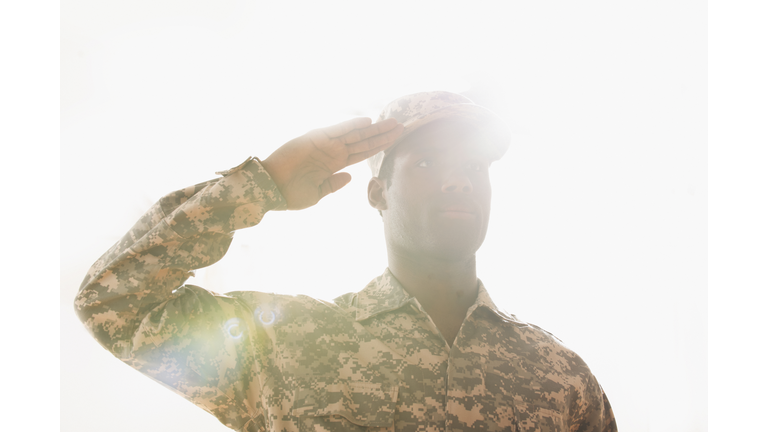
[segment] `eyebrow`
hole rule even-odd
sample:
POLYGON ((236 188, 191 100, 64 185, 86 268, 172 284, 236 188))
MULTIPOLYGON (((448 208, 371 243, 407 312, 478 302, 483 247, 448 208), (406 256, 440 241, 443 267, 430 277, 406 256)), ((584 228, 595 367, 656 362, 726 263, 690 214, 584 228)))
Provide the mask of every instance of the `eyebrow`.
MULTIPOLYGON (((438 145, 428 141, 423 141, 419 143, 413 143, 409 145, 406 154, 403 156, 409 155, 442 154, 442 148, 438 145)), ((480 148, 469 148, 471 149, 466 149, 467 155, 472 158, 492 160, 492 157, 480 148)))
POLYGON ((412 147, 408 149, 410 153, 435 153, 440 151, 440 148, 434 145, 430 145, 426 144, 428 145, 416 145, 410 146, 412 147))
POLYGON ((441 150, 441 146, 433 140, 420 139, 415 141, 408 144, 408 148, 410 151, 429 152, 435 152, 441 150))

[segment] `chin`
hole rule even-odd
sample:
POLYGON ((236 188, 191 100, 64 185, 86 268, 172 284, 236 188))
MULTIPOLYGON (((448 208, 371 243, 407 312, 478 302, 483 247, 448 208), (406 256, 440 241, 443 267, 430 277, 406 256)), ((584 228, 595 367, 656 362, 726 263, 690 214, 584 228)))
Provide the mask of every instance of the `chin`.
POLYGON ((444 261, 464 261, 473 257, 484 241, 486 230, 483 225, 466 221, 425 220, 417 224, 409 224, 385 218, 384 228, 388 246, 407 255, 413 256, 418 255, 444 261))
POLYGON ((461 237, 438 238, 431 246, 428 253, 435 258, 447 261, 462 261, 475 256, 482 243, 482 239, 476 237, 470 238, 459 236, 461 237))

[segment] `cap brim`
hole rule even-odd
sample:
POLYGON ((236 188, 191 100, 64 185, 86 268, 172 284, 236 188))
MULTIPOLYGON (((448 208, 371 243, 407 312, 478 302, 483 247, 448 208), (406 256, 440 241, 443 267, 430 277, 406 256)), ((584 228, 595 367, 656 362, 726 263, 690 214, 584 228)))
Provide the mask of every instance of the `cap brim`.
POLYGON ((405 138, 418 129, 437 120, 454 118, 467 120, 472 124, 482 129, 490 138, 492 160, 498 160, 505 154, 511 142, 511 131, 506 123, 499 117, 491 111, 481 106, 473 104, 456 104, 434 111, 426 116, 404 125, 405 126, 403 131, 394 144, 385 151, 385 155, 389 153, 402 142, 405 138))

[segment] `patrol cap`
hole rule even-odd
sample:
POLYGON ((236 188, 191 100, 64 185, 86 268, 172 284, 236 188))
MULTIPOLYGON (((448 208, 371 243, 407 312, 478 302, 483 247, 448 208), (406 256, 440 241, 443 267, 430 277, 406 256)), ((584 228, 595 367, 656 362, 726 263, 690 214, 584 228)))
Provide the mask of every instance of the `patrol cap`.
POLYGON ((511 131, 505 122, 490 110, 474 103, 465 96, 445 91, 433 91, 416 93, 404 96, 394 100, 385 106, 378 117, 377 122, 393 118, 404 125, 404 130, 392 146, 370 157, 367 161, 374 177, 378 176, 382 165, 387 155, 409 135, 420 127, 439 119, 455 118, 468 120, 472 124, 479 127, 491 139, 487 141, 492 148, 489 149, 493 161, 501 158, 509 147, 511 140, 511 131))

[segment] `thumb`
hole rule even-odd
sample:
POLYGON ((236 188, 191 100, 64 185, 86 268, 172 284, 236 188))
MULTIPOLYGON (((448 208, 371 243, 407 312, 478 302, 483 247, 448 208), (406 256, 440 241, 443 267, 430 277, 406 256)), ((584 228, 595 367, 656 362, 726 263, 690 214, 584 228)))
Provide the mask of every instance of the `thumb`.
POLYGON ((340 189, 351 181, 351 174, 344 172, 333 174, 333 175, 324 181, 318 188, 321 199, 327 195, 340 189))

